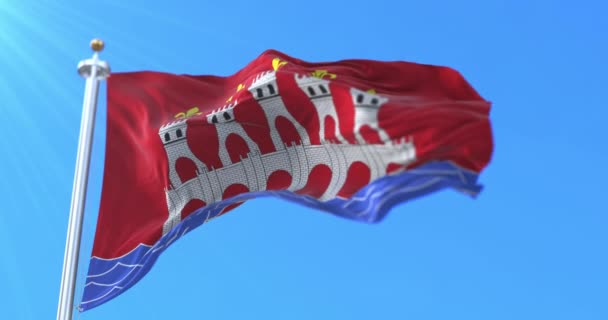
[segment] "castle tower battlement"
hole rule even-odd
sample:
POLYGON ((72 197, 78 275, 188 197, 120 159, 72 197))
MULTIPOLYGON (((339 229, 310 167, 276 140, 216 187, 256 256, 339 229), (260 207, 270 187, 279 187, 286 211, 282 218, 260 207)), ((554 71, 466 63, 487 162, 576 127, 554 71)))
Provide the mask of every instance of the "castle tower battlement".
POLYGON ((257 75, 248 89, 256 100, 260 100, 275 97, 279 97, 279 90, 276 79, 276 71, 266 71, 257 75))
POLYGON ((379 127, 378 120, 378 114, 379 110, 389 99, 379 95, 366 92, 355 88, 351 88, 350 91, 355 111, 354 127, 353 129, 356 138, 359 143, 365 143, 365 139, 361 135, 361 130, 363 126, 367 126, 377 132, 381 140, 386 143, 389 143, 389 136, 383 129, 379 127))
POLYGON ((224 123, 234 121, 234 109, 238 103, 238 100, 233 103, 227 104, 220 108, 214 110, 206 116, 207 122, 211 124, 224 123))
POLYGON ((384 104, 388 101, 388 98, 381 96, 377 94, 364 91, 355 88, 351 88, 351 94, 353 99, 353 103, 356 108, 367 108, 378 109, 384 104))
POLYGON ((181 140, 186 138, 186 130, 187 124, 186 119, 181 119, 179 120, 173 121, 164 125, 160 127, 159 131, 159 135, 163 144, 167 144, 172 143, 176 141, 181 140))
POLYGON ((296 82, 298 85, 310 99, 317 99, 331 96, 329 85, 329 81, 316 77, 306 75, 296 74, 295 77, 296 82))

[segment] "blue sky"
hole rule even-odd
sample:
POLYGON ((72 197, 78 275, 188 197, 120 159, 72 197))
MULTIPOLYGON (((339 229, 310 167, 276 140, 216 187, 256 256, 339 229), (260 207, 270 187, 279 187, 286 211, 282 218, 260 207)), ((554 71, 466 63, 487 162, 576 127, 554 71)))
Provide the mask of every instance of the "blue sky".
MULTIPOLYGON (((252 201, 189 234, 166 251, 150 273, 134 287, 113 301, 80 315, 80 319, 564 319, 608 319, 608 280, 606 182, 608 177, 605 124, 608 64, 607 5, 601 1, 305 1, 158 1, 20 1, 0 0, 0 150, 0 305, 5 319, 45 319, 55 317, 70 201, 84 83, 76 72, 77 62, 90 56, 89 41, 98 36, 108 43, 102 55, 115 72, 150 70, 178 73, 230 75, 265 50, 271 48, 308 61, 327 61, 351 58, 410 61, 450 66, 458 69, 485 98, 493 102, 492 119, 496 147, 492 163, 480 178, 486 189, 476 201, 449 190, 399 206, 380 224, 370 225, 349 221, 272 198, 252 201)), ((105 95, 101 93, 84 230, 79 289, 80 295, 93 237, 103 167, 105 95)))

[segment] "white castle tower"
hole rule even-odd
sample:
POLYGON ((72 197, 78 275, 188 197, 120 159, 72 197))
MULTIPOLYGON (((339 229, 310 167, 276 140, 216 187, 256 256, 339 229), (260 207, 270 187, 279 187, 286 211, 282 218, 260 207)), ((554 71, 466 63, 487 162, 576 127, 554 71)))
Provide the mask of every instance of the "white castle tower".
POLYGON ((352 87, 350 90, 355 110, 354 128, 353 129, 356 138, 359 143, 365 144, 366 142, 360 133, 360 130, 363 125, 367 125, 377 132, 381 140, 386 143, 390 140, 389 136, 383 129, 379 127, 378 120, 378 112, 381 106, 388 101, 388 98, 362 91, 352 87))
POLYGON ((277 84, 275 71, 268 71, 260 74, 256 77, 251 85, 248 89, 261 106, 266 116, 269 125, 271 129, 271 136, 276 150, 284 148, 284 145, 276 127, 276 119, 280 116, 284 117, 293 124, 302 140, 302 144, 309 144, 310 140, 305 128, 289 113, 279 93, 279 88, 277 84))
MULTIPOLYGON (((181 210, 190 199, 178 200, 176 201, 185 202, 177 211, 173 204, 176 202, 175 196, 178 192, 175 190, 182 190, 183 185, 189 181, 182 181, 176 170, 176 164, 178 159, 182 158, 186 158, 192 161, 197 166, 197 175, 203 172, 207 172, 207 168, 205 164, 200 161, 191 151, 187 143, 187 119, 183 119, 166 124, 159 129, 159 135, 167 155, 169 175, 171 185, 166 191, 166 198, 169 210, 169 216, 163 227, 163 235, 170 230, 181 221, 181 210)), ((186 198, 198 198, 203 201, 203 197, 199 195, 198 197, 190 196, 186 198)))
POLYGON ((193 154, 187 144, 187 127, 186 118, 166 124, 159 129, 159 135, 167 154, 169 167, 169 175, 171 183, 173 189, 178 188, 183 183, 177 173, 175 166, 177 159, 182 158, 186 158, 194 162, 199 172, 206 170, 206 166, 193 154))
POLYGON ((226 141, 229 135, 236 134, 245 141, 250 151, 254 151, 258 149, 257 145, 246 133, 246 132, 240 123, 233 121, 235 120, 234 113, 234 109, 237 105, 238 101, 224 106, 214 111, 207 115, 207 122, 215 125, 219 140, 220 159, 225 167, 231 163, 231 161, 226 144, 226 141))
POLYGON ((327 117, 331 117, 335 124, 335 129, 334 136, 342 143, 348 143, 343 137, 340 132, 340 124, 334 104, 329 85, 329 81, 320 78, 304 75, 295 74, 295 80, 298 85, 308 97, 314 105, 317 111, 319 117, 320 131, 320 139, 324 141, 326 136, 325 129, 325 122, 327 117))

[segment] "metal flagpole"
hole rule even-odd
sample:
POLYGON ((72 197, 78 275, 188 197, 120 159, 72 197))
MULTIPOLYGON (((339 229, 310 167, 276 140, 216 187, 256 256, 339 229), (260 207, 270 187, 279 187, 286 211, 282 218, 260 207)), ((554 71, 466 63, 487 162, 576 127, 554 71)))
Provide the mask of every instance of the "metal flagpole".
POLYGON ((79 253, 83 218, 85 203, 94 126, 98 94, 100 81, 108 77, 111 71, 107 62, 99 60, 98 53, 103 50, 104 44, 100 39, 94 39, 90 42, 94 53, 92 58, 81 61, 78 66, 78 71, 81 76, 86 78, 86 82, 81 123, 72 196, 63 267, 57 315, 57 320, 71 320, 74 308, 74 294, 77 275, 79 253))

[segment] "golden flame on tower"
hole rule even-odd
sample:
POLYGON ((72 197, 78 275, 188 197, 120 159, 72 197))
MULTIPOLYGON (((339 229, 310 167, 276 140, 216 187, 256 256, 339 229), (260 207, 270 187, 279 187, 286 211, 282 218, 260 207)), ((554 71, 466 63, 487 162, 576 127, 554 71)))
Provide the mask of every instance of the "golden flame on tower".
POLYGON ((272 61, 272 66, 274 70, 275 71, 276 71, 282 66, 288 63, 285 61, 283 61, 279 58, 274 58, 272 61))
POLYGON ((202 113, 199 109, 198 107, 195 107, 191 108, 185 112, 181 112, 175 115, 174 117, 177 119, 185 119, 189 118, 193 116, 201 115, 202 113))
POLYGON ((310 74, 314 77, 316 77, 322 79, 326 76, 327 76, 331 79, 335 79, 337 76, 336 74, 328 72, 327 70, 316 70, 310 74))

